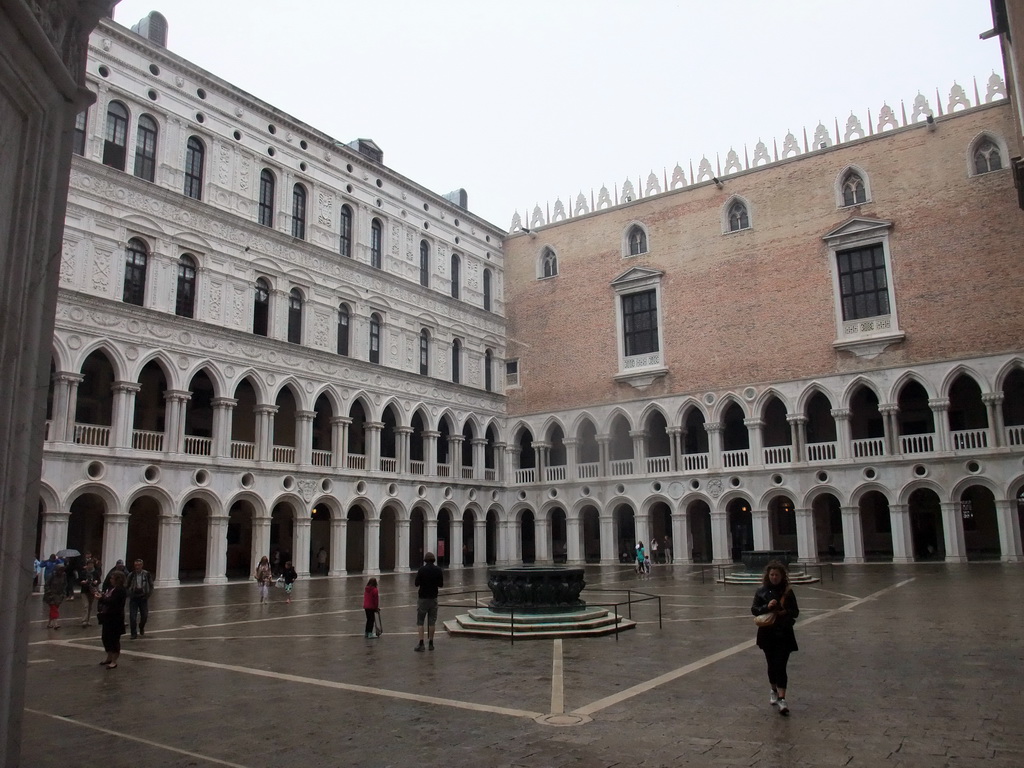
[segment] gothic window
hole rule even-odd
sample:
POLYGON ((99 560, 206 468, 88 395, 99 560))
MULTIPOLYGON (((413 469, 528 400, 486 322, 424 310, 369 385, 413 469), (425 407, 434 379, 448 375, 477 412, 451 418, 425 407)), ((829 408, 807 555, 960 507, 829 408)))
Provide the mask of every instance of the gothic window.
POLYGON ((483 274, 483 309, 486 311, 492 311, 492 274, 490 269, 484 269, 483 274))
POLYGON ((380 360, 380 348, 381 326, 382 322, 379 314, 375 313, 371 315, 369 327, 369 362, 379 364, 380 360))
POLYGON ((461 270, 461 261, 459 255, 453 253, 451 259, 451 294, 452 298, 458 299, 460 296, 461 270))
POLYGON ((258 217, 258 221, 262 226, 274 228, 275 177, 272 171, 268 169, 261 170, 260 183, 258 217))
POLYGON ((461 364, 462 346, 459 338, 452 341, 451 354, 451 378, 452 382, 458 384, 461 380, 461 364))
POLYGON ((340 255, 347 257, 352 257, 352 209, 347 205, 341 205, 340 228, 340 255))
POLYGON ((188 197, 198 200, 202 200, 202 192, 204 157, 205 151, 203 143, 197 137, 193 136, 188 139, 185 166, 185 173, 184 194, 188 197))
POLYGON ((86 145, 87 111, 84 110, 76 115, 73 137, 73 153, 84 157, 86 145))
POLYGON ((485 350, 484 363, 484 383, 485 391, 489 392, 493 392, 493 354, 491 349, 485 350))
POLYGON ((737 200, 732 203, 728 209, 729 231, 734 232, 750 228, 747 206, 741 201, 737 200))
POLYGON ((175 314, 182 317, 193 318, 196 292, 196 263, 190 255, 182 255, 179 260, 178 267, 175 314))
POLYGON ((429 375, 429 358, 430 336, 429 331, 425 328, 421 330, 419 337, 419 373, 422 375, 429 375))
POLYGON ((382 269, 382 252, 383 246, 382 242, 383 234, 383 226, 380 220, 375 218, 371 225, 371 266, 378 269, 382 269))
POLYGON ((881 242, 854 249, 836 252, 843 320, 851 320, 890 314, 889 293, 884 252, 881 242))
POLYGON ((302 295, 299 290, 293 288, 290 292, 289 296, 288 317, 288 330, 287 339, 290 343, 301 344, 302 340, 302 330, 303 300, 302 295))
POLYGON ((151 182, 155 181, 157 131, 157 125, 154 119, 148 115, 141 115, 138 119, 134 175, 147 181, 151 182))
POLYGON ((130 304, 144 306, 145 289, 148 255, 148 248, 142 240, 134 238, 129 241, 126 251, 125 275, 123 289, 123 302, 130 304))
POLYGON ((863 179, 856 171, 850 170, 844 175, 841 186, 844 206, 851 206, 861 204, 867 202, 867 196, 865 184, 863 179))
POLYGON ((421 286, 429 287, 430 265, 430 244, 425 240, 421 240, 420 247, 419 274, 419 281, 421 286))
POLYGON ((253 317, 253 334, 268 337, 270 287, 267 281, 260 277, 256 282, 254 294, 253 317))
POLYGON ((542 264, 541 277, 546 278, 557 276, 558 272, 558 266, 557 257, 554 251, 550 247, 546 247, 542 253, 542 264))
POLYGON ((629 231, 627 238, 628 244, 629 255, 632 256, 648 253, 647 234, 640 225, 634 225, 629 231))
POLYGON ((999 170, 1003 168, 1000 150, 997 144, 989 138, 986 137, 976 144, 973 154, 974 171, 975 175, 979 175, 999 170))
POLYGON ((295 184, 293 188, 292 236, 299 239, 305 239, 306 231, 306 203, 307 197, 305 187, 300 184, 295 184))
POLYGON ((339 306, 338 313, 338 323, 337 354, 344 356, 349 356, 350 324, 350 312, 349 307, 343 303, 339 306))
POLYGON ((126 107, 119 102, 113 100, 108 107, 102 164, 121 170, 125 170, 128 122, 128 112, 126 107))

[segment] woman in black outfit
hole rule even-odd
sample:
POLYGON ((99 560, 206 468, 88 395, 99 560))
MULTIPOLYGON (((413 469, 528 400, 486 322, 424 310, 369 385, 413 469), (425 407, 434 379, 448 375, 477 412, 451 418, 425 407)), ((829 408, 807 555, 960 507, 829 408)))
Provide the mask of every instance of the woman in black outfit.
POLYGON ((770 702, 773 706, 778 706, 779 713, 784 716, 789 714, 786 693, 788 680, 787 665, 790 654, 798 650, 793 627, 799 611, 795 595, 790 587, 787 570, 784 564, 778 561, 772 561, 766 566, 762 584, 755 593, 751 610, 754 617, 774 613, 775 619, 769 626, 758 626, 756 644, 765 654, 768 676, 771 687, 770 702))
POLYGON ((98 596, 97 617, 102 629, 101 636, 103 645, 108 657, 99 665, 112 669, 117 668, 117 662, 121 649, 121 636, 125 634, 124 611, 127 594, 125 586, 126 579, 124 573, 120 571, 113 571, 109 576, 110 584, 109 588, 98 596))

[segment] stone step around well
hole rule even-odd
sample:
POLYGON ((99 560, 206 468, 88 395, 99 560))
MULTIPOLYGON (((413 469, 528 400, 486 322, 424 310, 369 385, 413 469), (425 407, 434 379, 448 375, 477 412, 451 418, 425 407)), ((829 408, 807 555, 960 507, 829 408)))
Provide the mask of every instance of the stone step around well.
POLYGON ((446 629, 451 635, 462 635, 509 638, 513 636, 519 639, 538 639, 580 636, 601 636, 634 628, 637 623, 619 615, 617 623, 615 615, 605 609, 591 609, 560 614, 517 614, 514 618, 507 614, 493 612, 488 609, 475 609, 466 614, 458 615, 455 619, 443 622, 446 629))

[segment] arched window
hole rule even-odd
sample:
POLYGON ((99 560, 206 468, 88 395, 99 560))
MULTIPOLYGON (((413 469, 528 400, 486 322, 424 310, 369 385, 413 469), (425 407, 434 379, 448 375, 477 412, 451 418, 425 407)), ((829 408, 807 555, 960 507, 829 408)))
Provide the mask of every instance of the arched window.
POLYGON ((419 337, 419 373, 422 375, 429 375, 429 361, 430 333, 426 328, 422 328, 419 337))
POLYGON ((865 203, 867 198, 866 195, 866 188, 863 179, 856 171, 850 170, 843 176, 842 186, 843 206, 850 206, 865 203))
POLYGON ((421 240, 420 247, 419 279, 420 285, 425 287, 429 287, 430 268, 430 246, 427 240, 421 240))
POLYGON ((145 243, 136 237, 129 241, 126 251, 126 260, 123 290, 123 302, 143 307, 145 296, 145 289, 148 255, 148 249, 145 243))
POLYGON ((302 295, 298 289, 293 288, 290 292, 289 297, 288 322, 288 329, 287 340, 291 343, 300 344, 302 341, 302 322, 303 300, 302 295))
POLYGON ((984 174, 1002 169, 1002 160, 1000 150, 997 144, 989 138, 986 137, 979 141, 975 147, 973 154, 974 169, 976 175, 984 174))
POLYGON ((461 379, 461 364, 462 346, 459 338, 452 341, 451 354, 451 377, 453 383, 460 383, 461 379))
POLYGON ((267 281, 260 277, 256 282, 254 294, 253 319, 253 334, 268 337, 269 306, 270 287, 267 281))
POLYGON ((485 352, 484 361, 484 385, 487 392, 493 392, 493 352, 488 348, 485 352))
POLYGON ((138 121, 134 175, 147 181, 155 182, 156 149, 157 139, 157 125, 154 119, 148 115, 141 115, 138 121))
POLYGON ((382 322, 379 314, 375 313, 371 315, 369 327, 369 362, 379 364, 380 360, 380 346, 381 326, 382 322))
POLYGON ((305 239, 306 231, 306 202, 307 198, 306 191, 303 185, 299 184, 295 184, 293 188, 293 205, 292 228, 292 236, 299 239, 305 239))
POLYGON ((338 322, 337 353, 344 356, 349 356, 350 340, 350 312, 349 307, 343 303, 339 306, 338 313, 338 322))
POLYGON ((121 170, 125 170, 127 141, 128 119, 128 112, 126 107, 119 102, 113 100, 108 107, 102 164, 121 170))
POLYGON ((729 227, 729 232, 735 232, 749 228, 749 219, 747 207, 742 201, 737 200, 731 204, 728 211, 729 227))
POLYGON ((458 299, 460 296, 461 270, 461 261, 458 254, 453 253, 451 259, 451 297, 458 299))
POLYGON ((380 219, 374 219, 371 225, 371 266, 378 269, 382 269, 382 239, 383 227, 380 219))
POLYGON ((202 200, 202 192, 204 157, 204 146, 197 137, 193 136, 188 139, 185 166, 185 173, 184 194, 188 197, 198 200, 202 200))
POLYGON ((76 115, 75 125, 73 135, 73 153, 84 157, 86 147, 87 127, 87 111, 84 110, 76 115))
POLYGON ((633 256, 643 254, 648 252, 647 235, 642 227, 638 225, 634 225, 629 231, 628 236, 629 255, 633 256))
POLYGON ((340 255, 347 257, 352 257, 352 210, 347 204, 341 206, 340 225, 340 255))
POLYGON ((555 277, 558 273, 558 268, 557 257, 554 251, 550 248, 545 248, 542 254, 542 275, 544 278, 555 277))
POLYGON ((261 170, 260 183, 258 217, 258 221, 261 225, 274 228, 275 177, 272 171, 268 169, 261 170))
POLYGON ((483 309, 486 311, 491 311, 492 307, 492 286, 491 269, 484 269, 483 274, 483 309))
POLYGON ((187 254, 180 257, 178 265, 177 288, 176 297, 175 314, 182 317, 194 318, 196 283, 196 264, 193 258, 187 254))

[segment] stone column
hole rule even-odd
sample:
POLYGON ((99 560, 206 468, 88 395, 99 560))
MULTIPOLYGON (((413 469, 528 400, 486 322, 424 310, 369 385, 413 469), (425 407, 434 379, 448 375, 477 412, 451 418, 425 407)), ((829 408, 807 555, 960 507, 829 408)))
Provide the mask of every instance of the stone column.
POLYGON ((722 433, 724 429, 724 425, 720 422, 707 422, 704 426, 705 430, 708 435, 709 445, 709 469, 721 469, 723 465, 723 446, 722 433))
POLYGON ((424 469, 424 475, 437 477, 437 441, 441 433, 434 430, 425 430, 421 433, 423 440, 423 452, 425 464, 424 469))
POLYGON ((508 459, 507 450, 507 444, 502 442, 495 442, 493 445, 493 454, 496 482, 508 484, 509 480, 508 468, 506 464, 508 459))
POLYGON ((805 460, 806 425, 808 420, 805 415, 798 413, 787 414, 787 422, 789 423, 791 431, 791 440, 792 462, 801 462, 805 460))
POLYGON ((432 552, 436 555, 437 545, 437 521, 436 517, 431 517, 425 513, 424 518, 424 555, 427 551, 432 552))
POLYGON ((451 520, 449 529, 450 533, 450 540, 448 544, 449 550, 449 569, 461 569, 463 566, 463 554, 462 550, 463 542, 463 520, 459 517, 453 515, 451 520))
POLYGON ((1024 562, 1024 553, 1022 547, 1021 531, 1016 499, 1000 500, 995 501, 1001 553, 1001 561, 1017 563, 1024 562))
POLYGON ((755 550, 768 550, 773 549, 769 516, 768 510, 756 510, 752 509, 751 513, 752 519, 753 541, 755 550))
POLYGON ((948 417, 948 412, 950 405, 950 400, 947 398, 935 398, 929 399, 928 403, 933 415, 933 420, 935 427, 935 451, 944 452, 952 450, 948 417))
POLYGON ((226 571, 227 557, 227 534, 229 519, 229 515, 210 515, 209 520, 206 565, 206 574, 204 578, 204 584, 222 584, 227 583, 226 571))
POLYGON ((310 577, 310 552, 311 524, 312 520, 309 513, 298 515, 295 520, 294 549, 292 556, 292 563, 298 575, 304 577, 310 577))
POLYGON ((451 435, 449 439, 449 452, 452 477, 453 480, 462 480, 462 447, 465 439, 463 435, 459 434, 457 435, 451 435))
POLYGON ((637 513, 634 515, 635 529, 637 540, 643 542, 646 554, 653 558, 653 554, 650 549, 650 519, 648 514, 644 513, 637 513))
POLYGON ((141 389, 141 385, 134 382, 118 381, 113 383, 111 387, 113 394, 112 422, 109 441, 110 447, 128 448, 132 447, 135 396, 141 389))
POLYGON ((256 417, 255 452, 255 461, 273 461, 273 446, 274 416, 279 409, 276 405, 260 404, 253 409, 256 417))
POLYGON ((347 438, 348 428, 352 421, 350 417, 339 416, 330 418, 330 422, 332 429, 332 468, 345 468, 347 465, 347 438))
MULTIPOLYGON (((301 466, 312 466, 312 426, 316 415, 315 411, 301 410, 296 412, 296 463, 301 466)), ((293 561, 293 565, 297 569, 297 565, 293 561)))
POLYGON ((989 445, 993 447, 1002 447, 1005 441, 1002 405, 1004 398, 1004 393, 1001 392, 983 393, 982 400, 986 407, 989 430, 991 434, 991 439, 989 445))
POLYGON ((365 544, 366 548, 365 559, 365 568, 364 573, 370 575, 378 575, 380 572, 380 519, 375 517, 371 517, 366 520, 365 529, 365 544))
POLYGON ((960 502, 941 502, 941 510, 945 551, 945 561, 958 563, 967 561, 964 531, 963 526, 962 507, 960 502))
POLYGON ((213 431, 211 451, 214 457, 230 457, 231 453, 232 427, 232 418, 233 410, 237 405, 237 399, 222 397, 212 399, 213 415, 213 431))
POLYGON ((485 476, 485 453, 487 441, 486 437, 473 437, 471 443, 472 447, 473 465, 473 480, 483 480, 485 476))
POLYGON ((609 466, 609 453, 611 436, 606 434, 598 434, 596 438, 599 450, 599 478, 606 478, 610 475, 609 466))
POLYGON ((272 518, 268 516, 266 517, 254 517, 252 521, 251 563, 255 566, 264 555, 270 556, 270 529, 272 518))
POLYGON ((614 516, 599 510, 600 538, 601 560, 601 565, 613 565, 619 562, 618 542, 615 535, 614 516))
POLYGON ((692 538, 685 510, 678 510, 672 513, 671 524, 672 548, 672 562, 692 563, 692 538))
POLYGON ((863 532, 861 522, 860 511, 858 507, 841 507, 841 519, 842 525, 845 563, 861 563, 865 561, 863 537, 863 532))
POLYGON ((729 537, 727 515, 725 510, 712 510, 710 514, 712 541, 713 564, 728 564, 732 562, 729 544, 729 537))
POLYGON ((567 550, 567 565, 582 565, 584 562, 582 540, 581 541, 583 527, 579 515, 568 511, 566 518, 567 550))
POLYGON ((914 559, 912 536, 908 509, 907 505, 900 505, 890 505, 893 551, 893 563, 911 563, 914 559))
POLYGON ((850 418, 852 414, 851 409, 833 409, 830 412, 836 423, 837 458, 842 460, 851 458, 852 454, 852 440, 850 426, 850 418))
POLYGON ((104 516, 104 528, 101 561, 108 570, 118 559, 124 559, 127 565, 128 554, 126 553, 129 518, 129 513, 111 510, 107 510, 104 516))
POLYGON ((486 514, 475 522, 474 529, 474 566, 487 566, 487 552, 486 541, 487 527, 486 514))
POLYGON ((633 474, 647 474, 646 457, 647 457, 646 444, 647 432, 642 429, 629 431, 629 435, 632 441, 634 464, 633 474))
POLYGON ((347 570, 347 519, 343 517, 336 518, 332 516, 331 521, 331 546, 329 576, 342 576, 346 574, 347 570))
POLYGON ((801 562, 814 563, 818 561, 818 551, 816 531, 812 509, 806 508, 797 508, 795 512, 798 542, 798 557, 801 562))
POLYGON ((683 428, 678 426, 669 426, 667 430, 670 442, 670 470, 673 472, 681 472, 682 470, 680 459, 681 453, 681 439, 683 432, 683 428))
POLYGON ((70 516, 70 511, 52 510, 47 510, 42 513, 42 533, 38 558, 41 562, 51 555, 66 547, 68 536, 68 524, 70 516))
POLYGON ((508 476, 512 483, 518 483, 518 477, 517 473, 521 466, 521 448, 517 445, 511 445, 506 448, 506 453, 508 457, 508 462, 510 469, 508 476))
POLYGON ((396 522, 397 530, 396 573, 403 573, 411 571, 409 564, 410 556, 409 550, 410 546, 410 520, 407 518, 399 518, 396 522))
POLYGON ((76 375, 76 378, 69 378, 68 408, 67 417, 67 427, 65 435, 65 439, 69 442, 75 442, 75 430, 77 411, 77 398, 80 383, 84 380, 84 375, 76 375))
POLYGON ((77 391, 77 387, 84 378, 82 374, 59 372, 54 377, 54 392, 51 416, 51 424, 49 436, 49 441, 60 442, 71 441, 73 437, 75 413, 71 403, 77 399, 72 397, 72 392, 77 391))
POLYGON ((164 452, 178 454, 182 453, 184 430, 184 417, 186 405, 191 396, 190 392, 186 391, 168 390, 165 394, 165 419, 164 452))
POLYGON ((381 433, 384 426, 384 422, 365 422, 366 446, 366 465, 367 471, 375 472, 379 472, 381 468, 381 433))
POLYGON ((878 409, 883 418, 886 455, 892 456, 901 454, 902 450, 899 438, 899 431, 898 418, 899 406, 895 404, 881 404, 878 409))
POLYGON ((181 515, 163 513, 159 514, 158 552, 154 582, 154 587, 164 587, 177 586, 179 582, 179 572, 181 529, 181 515))
POLYGON ((397 472, 403 475, 410 473, 411 439, 413 432, 413 428, 408 426, 399 426, 395 428, 396 436, 397 472))
POLYGON ((742 421, 748 432, 750 449, 750 460, 749 464, 752 466, 763 466, 765 462, 763 439, 763 430, 765 423, 763 419, 756 417, 751 418, 746 418, 742 421))

